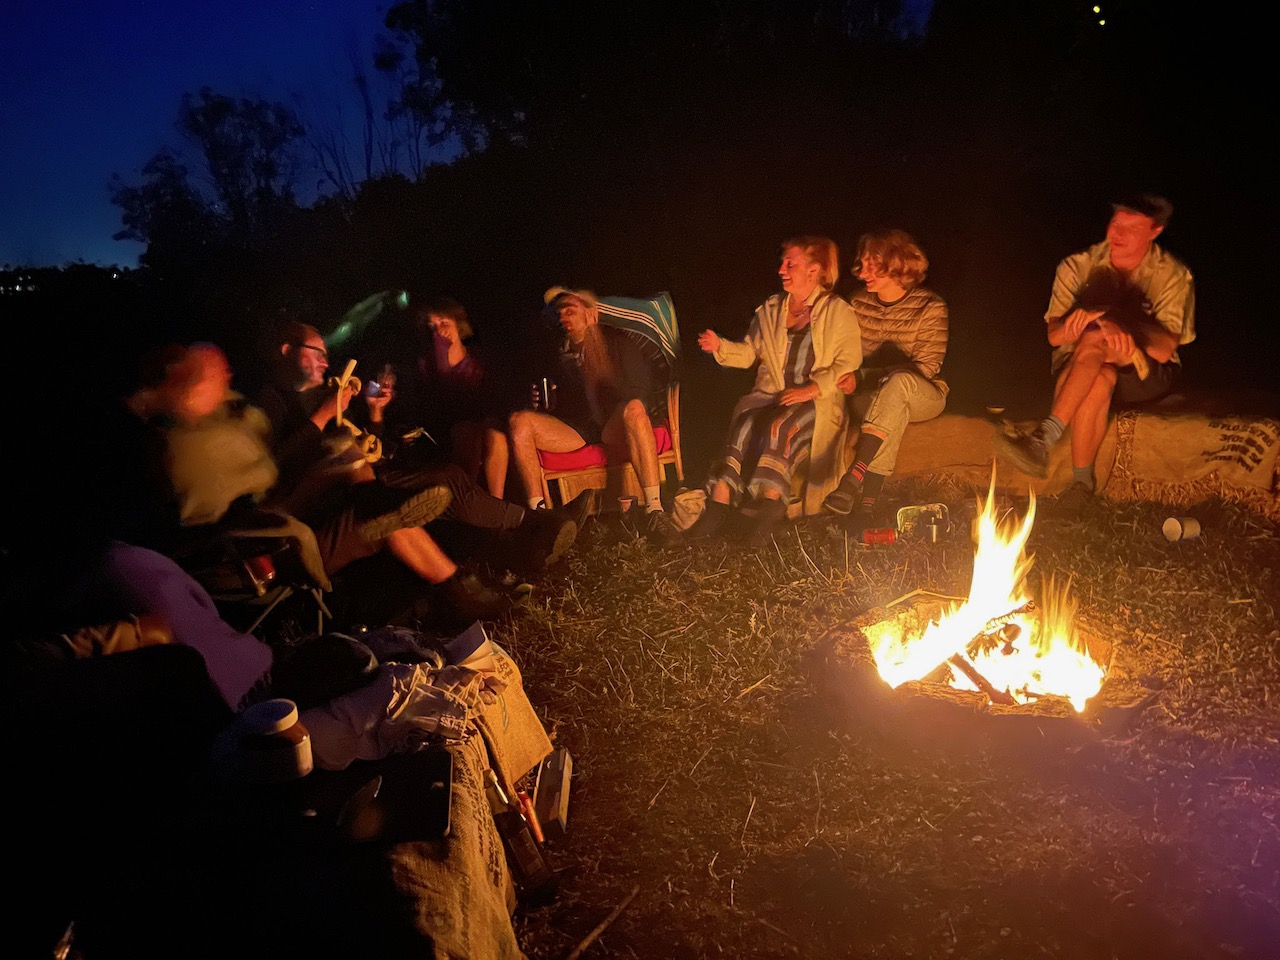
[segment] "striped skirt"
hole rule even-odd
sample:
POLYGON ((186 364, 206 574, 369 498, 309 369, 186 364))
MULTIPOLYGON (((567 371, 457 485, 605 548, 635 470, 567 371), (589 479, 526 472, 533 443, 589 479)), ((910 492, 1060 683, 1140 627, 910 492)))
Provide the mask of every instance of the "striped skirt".
POLYGON ((731 491, 731 502, 736 505, 742 500, 744 492, 751 498, 761 498, 766 490, 776 491, 784 502, 790 502, 793 474, 809 459, 816 413, 814 400, 786 407, 777 405, 777 397, 751 393, 739 401, 732 416, 727 441, 721 457, 713 463, 706 485, 708 495, 720 481, 726 483, 731 491))

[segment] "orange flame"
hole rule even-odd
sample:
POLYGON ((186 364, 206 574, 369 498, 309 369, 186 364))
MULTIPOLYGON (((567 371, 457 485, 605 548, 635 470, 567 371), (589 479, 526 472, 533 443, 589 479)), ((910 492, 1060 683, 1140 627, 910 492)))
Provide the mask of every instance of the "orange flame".
MULTIPOLYGON (((1034 492, 1022 522, 1000 520, 995 505, 995 467, 984 507, 975 520, 976 551, 968 599, 949 610, 917 637, 903 637, 895 626, 869 632, 878 671, 891 687, 925 676, 955 655, 965 657, 973 639, 993 631, 992 623, 1017 625, 1016 638, 998 643, 989 643, 969 661, 995 689, 1007 692, 1020 704, 1045 694, 1066 697, 1078 712, 1100 688, 1106 671, 1090 657, 1074 627, 1075 605, 1069 594, 1069 584, 1059 589, 1051 583, 1033 611, 1014 613, 1032 600, 1025 582, 1034 560, 1024 552, 1036 513, 1034 492)), ((964 689, 977 689, 959 670, 952 670, 952 685, 964 689)))

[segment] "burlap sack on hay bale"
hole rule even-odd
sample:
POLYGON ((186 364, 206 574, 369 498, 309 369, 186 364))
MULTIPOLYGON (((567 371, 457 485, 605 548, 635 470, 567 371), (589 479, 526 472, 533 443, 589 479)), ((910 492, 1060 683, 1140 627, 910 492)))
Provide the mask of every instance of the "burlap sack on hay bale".
MULTIPOLYGON (((1197 409, 1186 403, 1147 411, 1123 410, 1111 418, 1095 464, 1096 487, 1107 497, 1119 500, 1142 500, 1178 506, 1193 505, 1215 497, 1239 503, 1272 520, 1280 520, 1280 420, 1258 415, 1227 415, 1197 409)), ((990 481, 994 456, 993 439, 998 430, 1031 432, 1038 421, 1004 421, 1001 425, 980 417, 945 414, 930 421, 911 425, 905 433, 894 477, 940 476, 972 483, 975 489, 985 489, 990 481)), ((1012 495, 1056 495, 1071 484, 1070 428, 1051 452, 1047 479, 1033 478, 1002 461, 996 467, 996 489, 1012 495)))
MULTIPOLYGON (((895 478, 938 475, 970 481, 976 489, 985 490, 991 481, 992 465, 995 455, 993 441, 998 431, 1030 433, 1039 424, 1036 420, 994 422, 986 418, 953 414, 944 414, 932 420, 910 425, 904 436, 894 474, 895 478)), ((996 490, 1013 495, 1026 495, 1030 489, 1038 496, 1053 496, 1065 490, 1072 480, 1069 430, 1051 452, 1047 479, 1034 478, 1001 460, 996 469, 996 490)), ((1104 488, 1110 476, 1117 449, 1117 435, 1114 422, 1107 430, 1095 466, 1095 476, 1100 489, 1104 488)))
POLYGON ((510 916, 516 905, 515 892, 502 843, 486 798, 482 779, 489 762, 484 738, 477 736, 449 748, 454 760, 449 835, 440 842, 409 842, 392 845, 387 855, 394 887, 408 913, 412 928, 431 949, 421 954, 424 960, 524 960, 525 956, 518 945, 510 916))

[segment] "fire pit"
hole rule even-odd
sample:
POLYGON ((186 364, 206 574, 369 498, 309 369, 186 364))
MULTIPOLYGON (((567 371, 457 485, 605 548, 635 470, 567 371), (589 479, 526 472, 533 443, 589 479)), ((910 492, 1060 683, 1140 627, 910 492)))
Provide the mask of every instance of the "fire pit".
POLYGON ((974 524, 976 548, 969 596, 955 599, 920 589, 828 631, 817 644, 823 677, 845 716, 886 733, 971 742, 1034 740, 1083 741, 1116 731, 1153 698, 1153 693, 1115 668, 1112 644, 1091 634, 1079 620, 1069 584, 1047 580, 1040 597, 1032 597, 1026 581, 1034 560, 1024 552, 1036 513, 1033 495, 1022 519, 997 515, 994 473, 990 490, 974 524))

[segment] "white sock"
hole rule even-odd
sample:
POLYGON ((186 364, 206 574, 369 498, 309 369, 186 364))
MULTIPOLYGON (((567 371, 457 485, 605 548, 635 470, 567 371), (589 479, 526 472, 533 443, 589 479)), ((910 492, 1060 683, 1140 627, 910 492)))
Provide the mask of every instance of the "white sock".
POLYGON ((544 498, 540 496, 528 497, 528 505, 529 509, 534 510, 542 509, 545 504, 544 498))
POLYGON ((646 503, 647 512, 657 512, 663 509, 661 500, 660 489, 660 485, 643 487, 643 491, 646 503))

